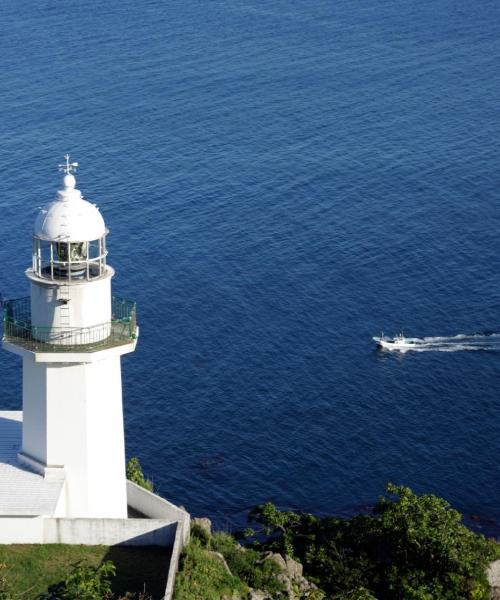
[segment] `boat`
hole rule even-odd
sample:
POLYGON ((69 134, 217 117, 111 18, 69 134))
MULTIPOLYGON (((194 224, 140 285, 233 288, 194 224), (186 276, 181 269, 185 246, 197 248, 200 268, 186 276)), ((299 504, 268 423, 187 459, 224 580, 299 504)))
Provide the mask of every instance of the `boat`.
POLYGON ((373 337, 373 340, 376 342, 378 347, 382 349, 391 350, 405 351, 414 348, 416 345, 416 341, 410 338, 406 338, 402 332, 393 338, 386 338, 382 332, 381 337, 373 337))

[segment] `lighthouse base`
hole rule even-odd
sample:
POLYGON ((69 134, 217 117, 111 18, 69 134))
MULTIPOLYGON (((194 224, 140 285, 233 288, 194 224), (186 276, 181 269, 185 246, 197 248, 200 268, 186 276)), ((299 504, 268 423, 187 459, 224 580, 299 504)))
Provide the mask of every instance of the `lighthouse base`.
POLYGON ((127 518, 127 504, 120 357, 111 352, 105 359, 90 363, 54 363, 36 362, 34 356, 27 355, 23 356, 23 412, 22 445, 18 459, 31 470, 42 475, 47 479, 64 479, 66 517, 91 518, 127 518))
POLYGON ((32 471, 41 475, 48 480, 65 480, 65 473, 63 465, 56 465, 48 466, 32 457, 20 451, 17 455, 19 463, 25 466, 32 471))

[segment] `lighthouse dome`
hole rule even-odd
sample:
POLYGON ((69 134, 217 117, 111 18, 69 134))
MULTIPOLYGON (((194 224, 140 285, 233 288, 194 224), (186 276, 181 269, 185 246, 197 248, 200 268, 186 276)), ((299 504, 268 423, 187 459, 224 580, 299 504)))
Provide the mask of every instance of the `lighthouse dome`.
POLYGON ((34 277, 54 281, 82 281, 111 276, 113 269, 106 267, 106 236, 108 232, 101 214, 95 205, 83 199, 80 191, 75 188, 76 181, 72 172, 79 164, 75 162, 69 163, 69 155, 65 155, 66 163, 58 166, 64 170, 63 188, 58 193, 57 199, 41 209, 34 224, 33 255, 33 268, 28 270, 34 277))
POLYGON ((63 181, 64 188, 58 192, 58 198, 40 210, 34 225, 34 236, 42 240, 53 241, 81 242, 99 239, 106 235, 106 227, 102 216, 97 207, 83 198, 80 191, 75 188, 76 180, 72 174, 66 174, 63 181))

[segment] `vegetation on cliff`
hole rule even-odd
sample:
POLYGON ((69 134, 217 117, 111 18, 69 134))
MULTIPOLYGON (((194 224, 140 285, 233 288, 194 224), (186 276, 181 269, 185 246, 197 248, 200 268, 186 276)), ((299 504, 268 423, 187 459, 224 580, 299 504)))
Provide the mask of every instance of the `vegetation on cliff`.
POLYGON ((269 502, 252 510, 249 517, 258 530, 246 530, 247 545, 244 551, 227 535, 195 539, 188 548, 179 574, 176 600, 199 600, 221 598, 299 599, 324 597, 329 600, 488 600, 490 591, 485 572, 489 563, 500 556, 498 544, 472 532, 461 523, 461 515, 444 500, 433 495, 416 495, 407 487, 387 485, 387 494, 380 498, 371 515, 359 515, 347 520, 329 517, 321 518, 304 513, 279 510, 269 502), (227 564, 226 576, 236 577, 247 587, 246 591, 233 582, 231 592, 227 587, 217 595, 215 579, 209 595, 203 592, 203 570, 198 562, 210 556, 201 552, 216 549, 223 556, 227 564), (318 588, 296 589, 286 583, 282 574, 268 573, 266 578, 259 580, 258 567, 271 555, 277 563, 295 559, 302 564, 305 576, 318 588), (248 588, 260 589, 259 596, 248 588))
POLYGON ((153 492, 153 484, 151 480, 147 479, 144 475, 138 457, 131 457, 126 466, 126 475, 127 479, 133 482, 149 491, 153 492))

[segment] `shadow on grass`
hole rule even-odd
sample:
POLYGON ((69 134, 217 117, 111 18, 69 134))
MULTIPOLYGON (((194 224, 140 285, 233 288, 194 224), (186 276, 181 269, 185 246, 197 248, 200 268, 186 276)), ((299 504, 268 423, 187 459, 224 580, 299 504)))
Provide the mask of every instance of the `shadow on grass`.
POLYGON ((32 599, 47 591, 48 587, 65 579, 79 561, 96 566, 108 560, 112 560, 116 567, 116 576, 111 579, 112 588, 117 597, 128 592, 146 592, 155 600, 160 600, 164 594, 171 553, 170 549, 157 546, 116 546, 112 547, 52 544, 42 544, 22 545, 0 545, 0 564, 6 564, 3 574, 6 578, 9 590, 14 598, 32 599))
POLYGON ((112 560, 116 567, 116 575, 112 581, 112 589, 117 596, 123 595, 127 592, 145 592, 152 596, 153 600, 160 600, 164 595, 171 554, 171 549, 155 546, 144 546, 140 547, 128 546, 115 546, 109 547, 102 561, 112 560))

